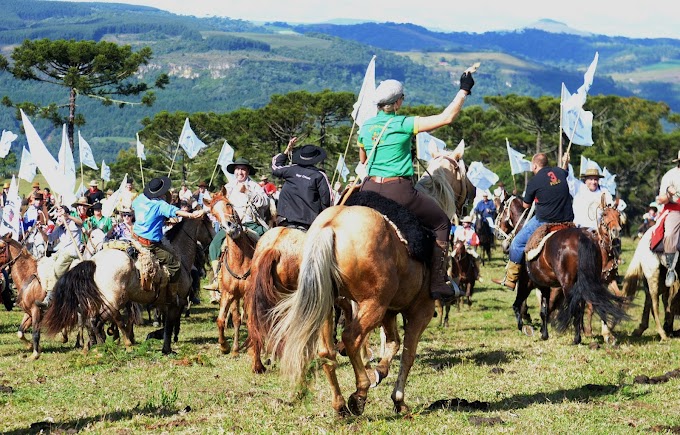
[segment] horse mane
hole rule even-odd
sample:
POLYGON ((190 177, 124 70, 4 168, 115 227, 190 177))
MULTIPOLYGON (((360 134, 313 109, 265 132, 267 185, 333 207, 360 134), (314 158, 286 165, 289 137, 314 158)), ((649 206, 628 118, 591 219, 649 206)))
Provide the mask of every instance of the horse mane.
POLYGON ((182 219, 181 221, 174 225, 165 233, 165 237, 171 242, 173 241, 175 237, 179 234, 180 230, 184 225, 186 223, 187 219, 182 219))
POLYGON ((20 251, 20 255, 35 259, 32 255, 28 250, 25 245, 14 239, 9 237, 7 238, 3 238, 4 241, 10 245, 16 248, 19 248, 20 251))
POLYGON ((451 153, 445 154, 430 160, 427 169, 428 174, 420 178, 420 180, 415 184, 415 189, 432 197, 450 218, 456 215, 461 207, 458 206, 458 198, 466 198, 467 194, 467 187, 465 183, 461 182, 461 191, 458 195, 454 189, 453 184, 454 180, 465 180, 464 166, 456 154, 451 153))

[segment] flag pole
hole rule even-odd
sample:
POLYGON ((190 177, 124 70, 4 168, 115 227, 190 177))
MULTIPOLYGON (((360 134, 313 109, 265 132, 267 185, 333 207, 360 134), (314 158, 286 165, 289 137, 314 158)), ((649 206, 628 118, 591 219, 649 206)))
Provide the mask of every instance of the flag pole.
POLYGON ((219 158, 217 162, 211 176, 208 187, 211 187, 214 176, 216 172, 217 168, 219 164, 219 158))
MULTIPOLYGON (((559 113, 560 119, 559 135, 558 156, 558 162, 562 163, 563 153, 563 132, 562 127, 563 129, 562 120, 563 113, 562 104, 563 93, 561 90, 560 103, 560 109, 559 113)), ((564 83, 562 83, 562 87, 564 88, 564 83)))
POLYGON ((142 184, 142 188, 146 187, 145 186, 143 171, 142 160, 140 156, 139 160, 140 168, 140 172, 142 184))
MULTIPOLYGON (((346 155, 347 155, 350 143, 353 136, 356 124, 356 120, 353 120, 353 122, 350 133, 343 156, 343 160, 347 163, 346 155)), ((334 185, 336 172, 338 172, 337 168, 337 166, 335 171, 334 171, 332 179, 330 185, 332 186, 334 185)))
POLYGON ((578 123, 580 119, 581 111, 579 111, 570 136, 571 136, 566 150, 565 153, 567 156, 569 155, 571 146, 573 141, 573 137, 575 133, 575 131, 578 125, 578 123))
POLYGON ((178 141, 177 147, 173 156, 171 166, 168 173, 168 177, 170 177, 174 164, 174 162, 175 160, 180 147, 180 142, 178 141))

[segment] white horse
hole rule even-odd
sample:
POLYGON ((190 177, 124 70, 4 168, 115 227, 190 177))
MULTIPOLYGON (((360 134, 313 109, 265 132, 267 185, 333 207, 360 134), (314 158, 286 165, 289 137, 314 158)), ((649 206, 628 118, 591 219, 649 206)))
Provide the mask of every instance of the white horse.
MULTIPOLYGON (((659 255, 651 251, 650 244, 652 232, 651 228, 644 233, 637 246, 623 280, 623 292, 632 302, 638 287, 638 280, 643 277, 646 279, 649 291, 646 296, 645 309, 642 320, 638 328, 633 332, 633 336, 640 336, 648 326, 649 304, 651 298, 651 309, 656 325, 657 332, 662 340, 668 339, 668 334, 672 332, 673 313, 671 308, 680 287, 680 282, 676 281, 670 289, 665 285, 664 280, 660 279, 660 274, 662 266, 659 255), (661 324, 659 306, 659 295, 662 295, 665 305, 665 314, 664 325, 661 324)), ((678 268, 676 264, 676 272, 678 268)))

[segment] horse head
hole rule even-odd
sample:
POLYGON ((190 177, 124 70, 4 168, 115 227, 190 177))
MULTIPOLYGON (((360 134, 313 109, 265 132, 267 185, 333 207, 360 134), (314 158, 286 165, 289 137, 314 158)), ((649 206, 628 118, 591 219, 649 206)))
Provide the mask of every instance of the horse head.
POLYGON ((616 209, 610 206, 605 206, 602 210, 602 214, 600 218, 600 222, 599 224, 601 229, 600 231, 608 236, 610 241, 620 238, 620 236, 622 229, 620 216, 620 212, 616 209))
POLYGON ((231 239, 235 240, 241 236, 244 232, 240 218, 226 195, 219 193, 214 195, 210 204, 210 211, 217 220, 220 226, 231 239))
POLYGON ((456 240, 453 245, 452 252, 453 253, 451 253, 455 260, 460 261, 467 253, 464 241, 459 240, 456 240))

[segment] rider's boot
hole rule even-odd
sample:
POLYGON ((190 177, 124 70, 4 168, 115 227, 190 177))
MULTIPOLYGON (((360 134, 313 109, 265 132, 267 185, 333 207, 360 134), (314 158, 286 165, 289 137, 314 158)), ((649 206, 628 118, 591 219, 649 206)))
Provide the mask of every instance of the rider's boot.
POLYGON ((667 274, 665 280, 665 285, 670 288, 676 280, 677 278, 675 271, 675 267, 677 262, 677 258, 678 252, 669 254, 667 253, 665 254, 667 269, 667 274))
POLYGON ((492 282, 509 288, 514 290, 517 282, 519 278, 520 270, 520 264, 516 263, 512 261, 508 261, 506 268, 506 273, 505 277, 501 280, 496 279, 492 279, 492 282))
POLYGON ((218 291, 219 289, 219 283, 218 279, 219 273, 219 260, 213 260, 211 261, 211 265, 213 272, 213 278, 210 284, 207 285, 203 287, 204 289, 214 291, 218 291))
POLYGON ((459 288, 451 285, 446 274, 448 243, 437 240, 433 248, 431 271, 430 294, 432 299, 436 300, 440 300, 445 303, 450 301, 457 297, 461 296, 461 292, 459 288))
POLYGON ((41 301, 36 301, 35 304, 37 306, 43 310, 46 310, 50 306, 52 298, 54 293, 53 290, 47 290, 46 293, 46 297, 41 301))

